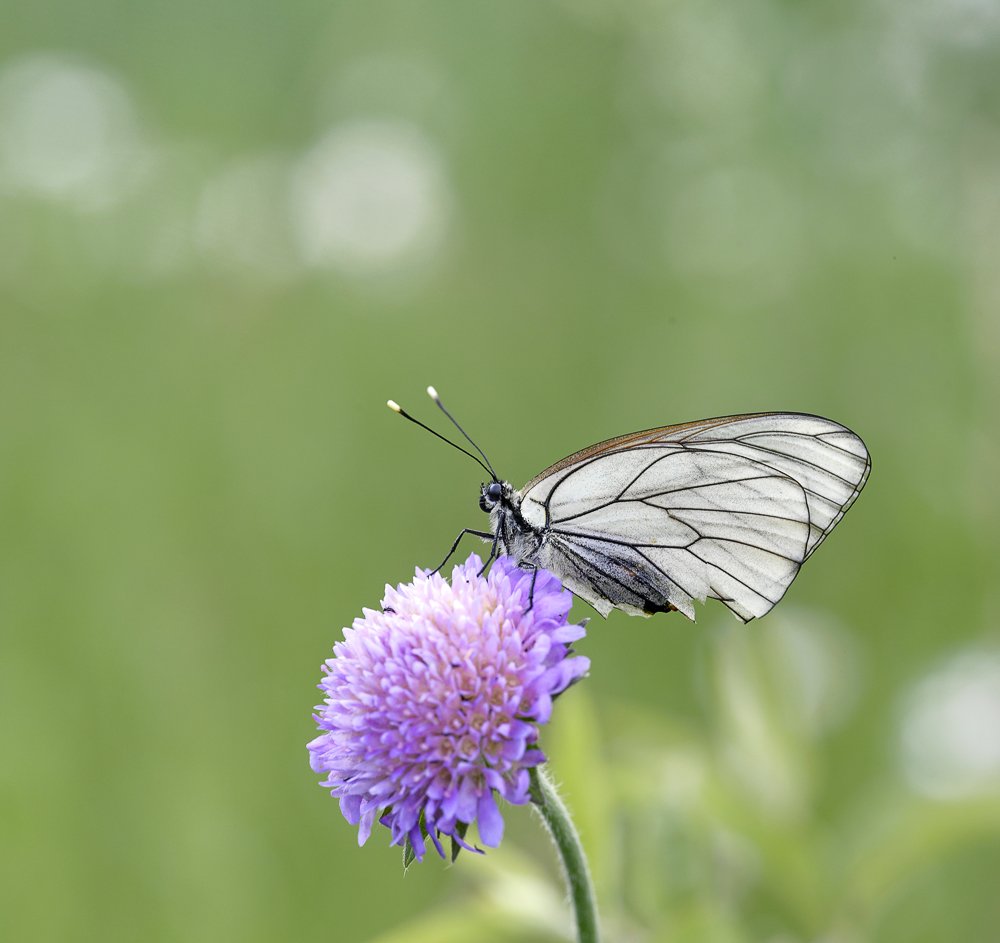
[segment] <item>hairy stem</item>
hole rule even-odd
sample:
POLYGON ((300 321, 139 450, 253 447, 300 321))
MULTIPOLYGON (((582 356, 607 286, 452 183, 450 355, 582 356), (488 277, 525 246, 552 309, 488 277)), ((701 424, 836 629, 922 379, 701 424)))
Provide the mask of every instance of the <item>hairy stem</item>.
POLYGON ((545 769, 538 767, 531 769, 531 795, 532 801, 554 842, 561 862, 575 916, 579 943, 599 943, 599 931, 595 894, 585 855, 578 834, 567 809, 545 769))

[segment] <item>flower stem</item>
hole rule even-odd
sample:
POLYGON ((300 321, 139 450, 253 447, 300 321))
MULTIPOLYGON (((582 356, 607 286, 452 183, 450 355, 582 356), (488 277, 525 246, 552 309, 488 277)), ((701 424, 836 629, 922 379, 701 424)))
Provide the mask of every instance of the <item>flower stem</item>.
POLYGON ((578 943, 599 943, 599 933, 595 894, 585 855, 578 834, 567 809, 551 780, 543 768, 537 767, 530 770, 531 783, 530 790, 532 801, 554 842, 562 865, 576 919, 578 943))

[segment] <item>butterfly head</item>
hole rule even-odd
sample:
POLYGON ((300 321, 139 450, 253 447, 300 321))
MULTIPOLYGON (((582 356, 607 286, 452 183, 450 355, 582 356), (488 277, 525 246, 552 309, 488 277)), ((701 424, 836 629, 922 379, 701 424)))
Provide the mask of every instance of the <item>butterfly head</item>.
MULTIPOLYGON (((481 510, 488 513, 493 511, 494 509, 504 496, 504 483, 494 481, 489 483, 482 483, 479 503, 481 510)), ((506 485, 508 491, 510 486, 506 485)))

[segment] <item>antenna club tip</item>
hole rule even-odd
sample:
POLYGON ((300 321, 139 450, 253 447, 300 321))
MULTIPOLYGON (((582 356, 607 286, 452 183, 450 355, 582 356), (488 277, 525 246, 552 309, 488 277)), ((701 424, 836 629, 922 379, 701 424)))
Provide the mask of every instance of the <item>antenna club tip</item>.
POLYGON ((397 413, 403 413, 401 408, 394 400, 390 399, 387 402, 388 408, 397 413))
POLYGON ((428 395, 436 402, 438 402, 440 398, 436 390, 433 386, 428 386, 427 391, 428 395))

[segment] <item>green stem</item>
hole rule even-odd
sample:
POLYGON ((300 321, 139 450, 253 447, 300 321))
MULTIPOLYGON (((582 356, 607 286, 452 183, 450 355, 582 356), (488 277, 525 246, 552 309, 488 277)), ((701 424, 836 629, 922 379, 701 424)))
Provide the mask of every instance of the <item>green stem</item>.
POLYGON ((559 855, 575 915, 579 943, 599 943, 599 933, 595 894, 585 855, 577 832, 567 809, 551 780, 543 768, 537 767, 530 770, 531 782, 530 790, 532 801, 553 840, 559 855))

